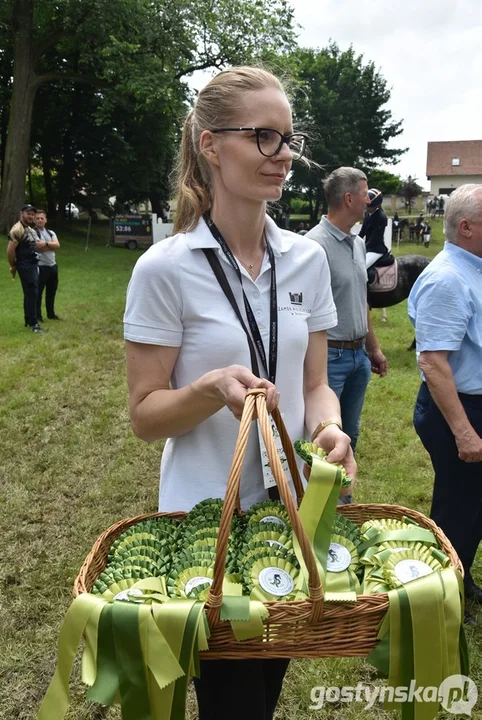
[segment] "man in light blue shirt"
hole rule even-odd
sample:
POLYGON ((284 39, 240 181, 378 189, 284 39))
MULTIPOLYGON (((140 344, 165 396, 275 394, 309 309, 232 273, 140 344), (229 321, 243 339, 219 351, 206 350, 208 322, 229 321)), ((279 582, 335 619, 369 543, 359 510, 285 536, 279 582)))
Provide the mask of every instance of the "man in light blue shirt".
MULTIPOLYGON (((416 431, 430 455, 435 473, 431 516, 452 542, 464 566, 466 594, 482 605, 482 589, 475 584, 471 574, 471 569, 482 535, 482 185, 463 185, 451 194, 446 206, 445 217, 446 242, 444 248, 418 278, 409 296, 408 311, 416 330, 418 361, 423 380, 415 406, 414 423, 416 431)), ((469 614, 467 622, 476 622, 469 614)))

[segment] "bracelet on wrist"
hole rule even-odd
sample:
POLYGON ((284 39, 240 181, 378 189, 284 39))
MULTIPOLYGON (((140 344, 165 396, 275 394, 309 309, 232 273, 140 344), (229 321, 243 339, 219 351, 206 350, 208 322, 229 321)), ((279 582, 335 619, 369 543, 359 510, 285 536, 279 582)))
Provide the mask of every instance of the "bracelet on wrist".
POLYGON ((341 421, 336 419, 330 419, 323 422, 319 423, 312 434, 311 439, 312 443, 318 435, 328 426, 333 424, 337 426, 341 430, 343 429, 341 421))

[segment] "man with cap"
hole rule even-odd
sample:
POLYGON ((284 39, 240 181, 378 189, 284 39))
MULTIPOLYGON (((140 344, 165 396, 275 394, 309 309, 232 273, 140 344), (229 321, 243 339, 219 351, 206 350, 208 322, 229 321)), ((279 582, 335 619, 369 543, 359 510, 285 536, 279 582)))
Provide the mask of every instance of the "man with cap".
MULTIPOLYGON (((384 241, 384 235, 388 222, 387 217, 381 206, 383 202, 383 194, 377 189, 373 188, 368 190, 368 198, 369 200, 363 224, 359 234, 360 237, 365 239, 366 251, 366 265, 367 269, 374 265, 383 266, 393 265, 394 259, 384 241)), ((369 281, 373 280, 369 272, 369 281)))
POLYGON ((43 334, 42 330, 38 323, 37 308, 39 277, 37 264, 38 260, 36 249, 37 237, 33 228, 36 208, 29 204, 25 204, 21 208, 19 221, 13 225, 10 231, 7 249, 7 258, 10 265, 10 272, 13 279, 18 271, 22 286, 24 298, 24 312, 25 326, 30 328, 33 332, 43 334))

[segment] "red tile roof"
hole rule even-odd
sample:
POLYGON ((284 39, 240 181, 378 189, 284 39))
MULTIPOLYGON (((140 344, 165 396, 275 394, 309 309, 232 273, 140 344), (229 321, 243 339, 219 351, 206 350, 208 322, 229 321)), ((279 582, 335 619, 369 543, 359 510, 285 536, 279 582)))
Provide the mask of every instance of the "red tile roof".
POLYGON ((427 159, 427 177, 435 176, 456 175, 475 175, 482 174, 482 140, 476 140, 472 141, 456 141, 428 142, 427 159), (452 163, 454 158, 459 158, 459 164, 453 165, 452 163))

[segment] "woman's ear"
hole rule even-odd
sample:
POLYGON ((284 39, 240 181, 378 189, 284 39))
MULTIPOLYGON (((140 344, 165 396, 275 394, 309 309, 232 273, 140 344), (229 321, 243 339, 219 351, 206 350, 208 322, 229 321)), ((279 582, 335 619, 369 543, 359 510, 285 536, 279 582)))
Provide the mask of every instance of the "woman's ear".
POLYGON ((205 130, 201 133, 199 143, 200 151, 205 158, 209 163, 214 165, 219 166, 219 159, 217 151, 217 140, 215 137, 215 135, 208 130, 205 130))

